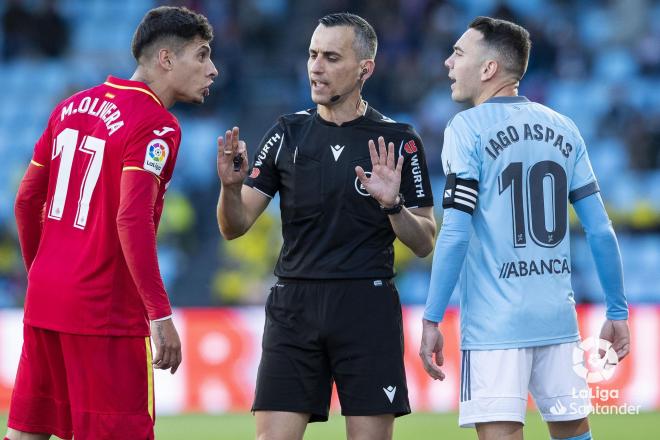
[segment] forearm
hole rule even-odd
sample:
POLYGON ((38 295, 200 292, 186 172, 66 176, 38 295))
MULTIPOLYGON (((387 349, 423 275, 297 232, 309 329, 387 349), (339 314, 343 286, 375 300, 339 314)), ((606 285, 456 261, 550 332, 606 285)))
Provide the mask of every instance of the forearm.
POLYGON ((44 205, 47 193, 48 176, 48 172, 42 168, 30 164, 21 183, 16 197, 14 209, 18 235, 26 271, 29 271, 37 252, 42 232, 43 214, 44 205))
POLYGON ((217 208, 217 215, 218 225, 221 233, 225 239, 230 240, 240 237, 247 231, 246 220, 246 216, 242 193, 242 185, 221 187, 217 208))
POLYGON ((573 205, 583 225, 592 254, 601 285, 605 294, 607 309, 607 318, 611 320, 624 320, 628 318, 628 308, 624 289, 622 261, 617 239, 599 195, 595 194, 578 201, 573 205))
POLYGON ((172 311, 159 269, 156 246, 156 230, 154 220, 154 208, 158 192, 158 188, 152 175, 139 171, 129 171, 122 174, 120 204, 117 219, 117 229, 122 251, 132 278, 140 295, 150 320, 157 320, 171 315, 172 311))
POLYGON ((419 211, 420 215, 416 215, 409 209, 404 207, 399 213, 388 216, 393 229, 398 239, 415 253, 419 257, 424 257, 430 254, 433 249, 433 242, 436 230, 436 224, 433 215, 432 207, 422 208, 414 208, 419 211))
POLYGON ((471 226, 471 215, 454 209, 447 209, 445 213, 442 227, 437 240, 433 261, 430 285, 423 319, 433 322, 441 322, 457 281, 467 253, 469 243, 471 226))

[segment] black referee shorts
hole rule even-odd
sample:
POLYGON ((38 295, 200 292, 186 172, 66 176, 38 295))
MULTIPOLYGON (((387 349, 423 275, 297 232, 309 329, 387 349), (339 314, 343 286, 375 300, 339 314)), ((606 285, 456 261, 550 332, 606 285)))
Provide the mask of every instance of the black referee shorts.
POLYGON ((272 288, 266 304, 266 317, 262 347, 263 351, 258 373, 253 411, 267 410, 311 413, 310 422, 328 420, 333 380, 336 383, 343 416, 363 416, 389 414, 400 416, 410 413, 403 357, 404 348, 401 305, 397 291, 392 280, 329 280, 325 281, 280 279, 272 288))

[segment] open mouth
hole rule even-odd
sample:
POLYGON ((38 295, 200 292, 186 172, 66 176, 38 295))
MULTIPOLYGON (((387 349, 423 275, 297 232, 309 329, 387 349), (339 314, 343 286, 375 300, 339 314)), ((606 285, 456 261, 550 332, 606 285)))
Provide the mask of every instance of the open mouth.
POLYGON ((315 80, 311 80, 311 84, 312 88, 316 89, 320 89, 324 87, 327 87, 328 84, 326 82, 315 80))

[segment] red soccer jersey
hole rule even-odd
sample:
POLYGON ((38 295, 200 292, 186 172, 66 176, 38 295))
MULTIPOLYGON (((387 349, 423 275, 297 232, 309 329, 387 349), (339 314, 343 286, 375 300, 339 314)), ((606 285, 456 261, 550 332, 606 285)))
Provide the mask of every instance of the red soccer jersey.
MULTIPOLYGON (((155 250, 155 232, 162 212, 164 195, 173 173, 181 136, 179 123, 145 83, 109 77, 105 83, 76 94, 59 104, 52 113, 45 131, 36 144, 32 164, 44 167, 49 176, 41 238, 36 256, 29 270, 24 323, 34 326, 63 332, 96 335, 120 335, 145 336, 149 334, 149 319, 159 319, 172 313, 163 288, 154 301, 145 306, 144 292, 139 292, 125 256, 118 226, 122 174, 148 172, 154 175, 145 182, 158 181, 158 193, 153 212, 153 241, 155 250)), ((147 275, 161 283, 157 263, 153 257, 154 262, 147 275)))

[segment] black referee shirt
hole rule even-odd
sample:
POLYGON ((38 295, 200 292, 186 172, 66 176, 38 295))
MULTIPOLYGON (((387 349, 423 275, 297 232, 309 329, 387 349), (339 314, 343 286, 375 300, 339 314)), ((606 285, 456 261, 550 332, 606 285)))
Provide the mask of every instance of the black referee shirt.
POLYGON ((433 206, 433 197, 422 142, 412 126, 391 120, 369 106, 365 115, 339 126, 324 120, 312 109, 282 116, 264 137, 245 184, 272 198, 279 190, 283 240, 283 245, 275 271, 276 276, 285 278, 312 279, 390 278, 394 276, 393 242, 395 235, 387 215, 381 212, 378 202, 370 196, 361 184, 355 172, 355 166, 360 165, 369 175, 372 168, 367 141, 383 136, 386 143, 394 142, 396 158, 403 154, 404 161, 400 191, 404 196, 406 208, 433 206))

